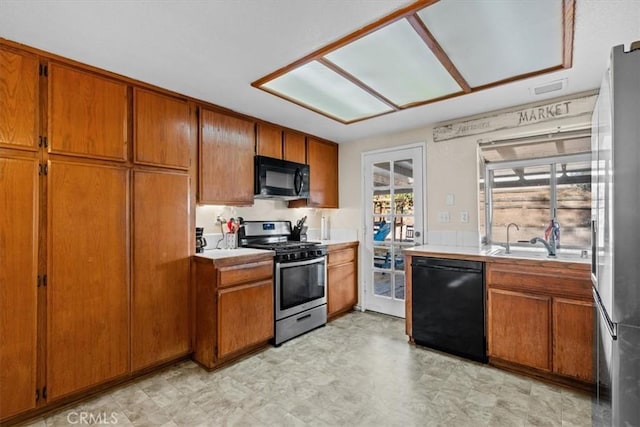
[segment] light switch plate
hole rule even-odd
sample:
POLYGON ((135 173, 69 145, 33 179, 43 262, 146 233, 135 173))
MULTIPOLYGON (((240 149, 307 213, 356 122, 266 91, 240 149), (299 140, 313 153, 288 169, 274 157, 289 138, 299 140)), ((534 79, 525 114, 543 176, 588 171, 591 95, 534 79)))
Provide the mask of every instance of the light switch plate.
POLYGON ((449 223, 450 221, 450 215, 448 211, 440 211, 438 217, 438 221, 441 223, 449 223))
POLYGON ((469 215, 468 211, 461 211, 460 214, 460 222, 463 223, 468 223, 469 221, 469 215))

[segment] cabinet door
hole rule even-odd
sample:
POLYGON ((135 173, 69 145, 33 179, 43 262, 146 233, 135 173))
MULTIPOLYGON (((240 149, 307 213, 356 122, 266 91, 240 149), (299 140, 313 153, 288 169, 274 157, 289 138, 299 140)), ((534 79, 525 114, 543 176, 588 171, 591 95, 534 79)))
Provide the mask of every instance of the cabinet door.
POLYGON ((191 162, 190 155, 191 138, 190 125, 190 111, 188 103, 182 100, 136 88, 134 92, 134 131, 135 137, 134 148, 134 162, 138 163, 186 169, 190 167, 191 162))
POLYGON ((554 372, 589 382, 593 382, 593 314, 594 307, 592 302, 568 299, 554 298, 553 303, 553 368, 554 372))
POLYGON ((6 146, 16 148, 22 148, 35 150, 38 133, 39 81, 39 62, 36 56, 0 47, 0 146, 6 146))
POLYGON ((256 127, 257 144, 256 145, 256 154, 279 159, 283 159, 282 140, 282 129, 279 127, 263 123, 259 123, 256 127))
POLYGON ((218 358, 222 358, 259 343, 264 342, 273 337, 274 329, 273 280, 266 280, 218 290, 218 358))
POLYGON ((38 205, 38 176, 36 159, 0 158, 0 249, 0 420, 35 407, 37 336, 37 279, 38 205))
POLYGON ((337 144, 330 143, 309 138, 307 138, 307 162, 310 168, 310 196, 308 201, 302 200, 291 201, 288 207, 297 207, 308 206, 326 208, 338 208, 338 148, 337 144))
POLYGON ((201 138, 200 136, 199 201, 203 203, 237 205, 249 205, 253 204, 254 182, 254 123, 246 120, 207 110, 201 108, 200 115, 201 138))
POLYGON ((284 159, 290 161, 306 164, 306 145, 305 136, 302 134, 285 130, 283 134, 283 145, 284 159))
POLYGON ((99 384, 127 373, 129 357, 129 334, 128 203, 128 171, 124 168, 55 161, 50 161, 48 176, 48 231, 47 345, 46 349, 48 401, 54 400, 87 387, 99 384))
POLYGON ((128 139, 127 112, 127 86, 119 82, 57 64, 51 63, 49 67, 49 152, 114 160, 126 160, 128 139))
POLYGON ((133 222, 134 226, 133 253, 132 334, 132 369, 136 370, 189 353, 190 348, 189 309, 190 251, 189 176, 184 174, 160 172, 135 171, 133 190, 133 222))
POLYGON ((328 281, 327 285, 328 307, 328 317, 337 313, 350 310, 357 302, 357 288, 355 263, 347 263, 328 268, 328 281))
POLYGON ((497 289, 489 289, 488 293, 489 301, 488 314, 489 356, 531 367, 549 371, 551 367, 550 353, 551 302, 550 297, 534 295, 497 289))

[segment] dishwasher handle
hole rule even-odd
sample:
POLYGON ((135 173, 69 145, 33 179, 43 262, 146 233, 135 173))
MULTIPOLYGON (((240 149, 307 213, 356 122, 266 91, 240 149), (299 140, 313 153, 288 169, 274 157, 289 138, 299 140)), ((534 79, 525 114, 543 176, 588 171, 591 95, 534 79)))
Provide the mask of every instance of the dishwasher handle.
POLYGON ((413 265, 412 263, 412 267, 423 268, 445 271, 460 272, 480 273, 483 271, 481 270, 470 268, 452 267, 433 265, 428 266, 418 265, 413 265))
POLYGON ((411 264, 413 268, 426 268, 447 271, 461 272, 482 273, 484 269, 483 262, 477 261, 460 260, 425 257, 414 257, 411 264))

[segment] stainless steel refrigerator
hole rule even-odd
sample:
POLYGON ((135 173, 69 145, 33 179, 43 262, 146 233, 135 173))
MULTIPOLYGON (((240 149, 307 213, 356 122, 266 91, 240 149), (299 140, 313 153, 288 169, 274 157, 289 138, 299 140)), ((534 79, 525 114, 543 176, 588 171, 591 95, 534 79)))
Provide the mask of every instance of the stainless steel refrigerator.
POLYGON ((592 415, 593 425, 640 426, 640 42, 626 49, 623 45, 613 47, 608 69, 604 76, 592 120, 592 272, 594 301, 597 308, 595 350, 597 396, 594 400, 592 415))

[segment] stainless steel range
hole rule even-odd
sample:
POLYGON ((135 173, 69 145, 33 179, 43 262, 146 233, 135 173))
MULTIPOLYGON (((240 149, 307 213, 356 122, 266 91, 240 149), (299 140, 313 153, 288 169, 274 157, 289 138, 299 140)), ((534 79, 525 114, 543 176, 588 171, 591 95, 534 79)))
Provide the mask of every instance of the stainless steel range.
POLYGON ((245 247, 272 250, 276 252, 274 274, 275 340, 276 346, 288 340, 325 324, 327 319, 326 298, 326 246, 315 242, 291 241, 291 221, 245 221, 239 232, 239 245, 245 247))

